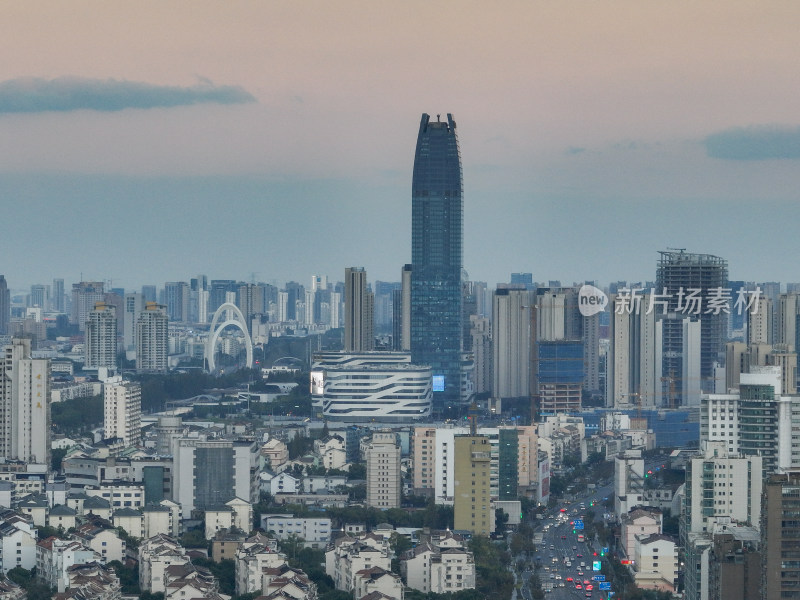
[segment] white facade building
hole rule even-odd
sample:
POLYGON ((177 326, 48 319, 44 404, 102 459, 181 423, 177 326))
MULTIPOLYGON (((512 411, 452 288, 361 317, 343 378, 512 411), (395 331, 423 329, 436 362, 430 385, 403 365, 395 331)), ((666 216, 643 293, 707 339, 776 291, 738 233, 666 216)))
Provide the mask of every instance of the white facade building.
POLYGON ((303 539, 306 547, 315 548, 325 548, 331 538, 331 520, 327 518, 304 518, 284 514, 280 515, 262 515, 263 529, 280 540, 285 540, 294 535, 303 539))
POLYGON ((106 438, 121 438, 126 446, 137 446, 141 444, 141 385, 136 382, 124 381, 120 375, 106 380, 103 385, 104 395, 104 429, 106 438))
POLYGON ((13 338, 10 345, 4 347, 0 356, 0 411, 4 416, 0 421, 0 455, 7 459, 50 466, 50 437, 51 433, 50 410, 50 361, 46 359, 31 359, 31 340, 13 338))

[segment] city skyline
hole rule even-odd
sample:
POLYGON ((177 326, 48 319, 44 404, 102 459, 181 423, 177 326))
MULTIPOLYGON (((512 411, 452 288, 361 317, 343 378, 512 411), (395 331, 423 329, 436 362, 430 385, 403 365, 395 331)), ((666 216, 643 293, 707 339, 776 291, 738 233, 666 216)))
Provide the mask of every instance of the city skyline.
POLYGON ((410 261, 410 187, 414 125, 422 111, 457 114, 464 169, 464 266, 473 281, 505 282, 510 272, 533 272, 535 280, 653 280, 658 250, 673 246, 726 258, 732 279, 792 281, 792 270, 753 248, 768 247, 771 257, 798 253, 793 230, 800 138, 793 93, 800 83, 792 60, 800 7, 790 2, 771 3, 769 10, 742 2, 688 6, 648 6, 615 0, 601 5, 442 5, 438 15, 423 3, 381 6, 352 2, 310 6, 213 2, 131 5, 88 2, 77 9, 54 2, 11 5, 0 25, 0 45, 14 59, 0 66, 0 184, 9 256, 1 270, 14 291, 61 276, 67 281, 112 279, 120 288, 183 280, 199 272, 246 281, 301 280, 314 272, 336 276, 350 265, 362 265, 375 280, 398 281, 401 267, 410 261))

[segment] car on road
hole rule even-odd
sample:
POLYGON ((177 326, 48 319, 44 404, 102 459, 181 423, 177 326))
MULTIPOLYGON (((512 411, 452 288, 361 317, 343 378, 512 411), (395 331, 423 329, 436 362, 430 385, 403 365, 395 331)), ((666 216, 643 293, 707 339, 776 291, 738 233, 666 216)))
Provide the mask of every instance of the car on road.
POLYGON ((576 584, 575 588, 579 590, 582 589, 582 585, 580 584, 576 584))

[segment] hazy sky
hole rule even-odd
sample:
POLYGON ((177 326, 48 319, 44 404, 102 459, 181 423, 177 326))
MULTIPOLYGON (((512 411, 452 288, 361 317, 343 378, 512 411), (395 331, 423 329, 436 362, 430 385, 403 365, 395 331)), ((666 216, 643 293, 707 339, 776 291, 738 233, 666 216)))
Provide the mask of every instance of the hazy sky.
POLYGON ((402 264, 410 261, 411 174, 420 113, 453 113, 458 125, 465 183, 465 267, 474 280, 507 281, 511 271, 530 271, 536 280, 654 279, 658 250, 676 246, 726 257, 734 279, 798 281, 800 166, 800 2, 588 2, 383 1, 127 2, 18 0, 0 3, 0 189, 3 247, 0 269, 13 289, 53 279, 112 279, 114 286, 131 287, 206 274, 210 277, 308 282, 312 272, 341 280, 346 266, 366 266, 370 280, 398 280, 402 264))

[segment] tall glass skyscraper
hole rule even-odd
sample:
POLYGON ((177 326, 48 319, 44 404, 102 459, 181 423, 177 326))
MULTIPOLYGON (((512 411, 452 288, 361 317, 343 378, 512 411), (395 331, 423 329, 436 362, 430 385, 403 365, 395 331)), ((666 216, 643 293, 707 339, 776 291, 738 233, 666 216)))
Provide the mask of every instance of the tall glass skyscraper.
POLYGON ((447 121, 441 121, 439 115, 433 122, 428 114, 422 114, 415 154, 412 188, 411 337, 411 357, 413 363, 432 366, 435 411, 461 401, 462 305, 461 283, 463 259, 463 187, 461 161, 455 122, 451 114, 447 114, 447 121))

